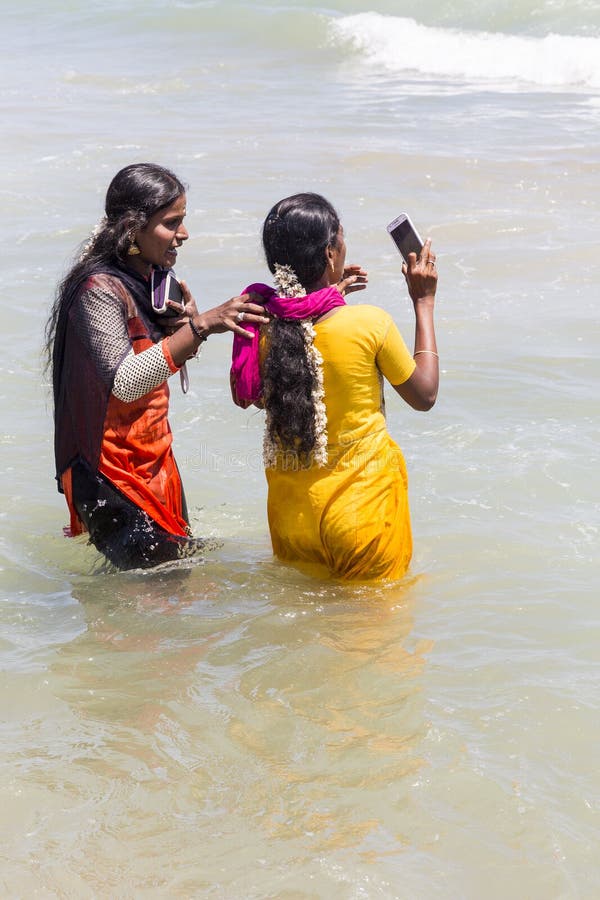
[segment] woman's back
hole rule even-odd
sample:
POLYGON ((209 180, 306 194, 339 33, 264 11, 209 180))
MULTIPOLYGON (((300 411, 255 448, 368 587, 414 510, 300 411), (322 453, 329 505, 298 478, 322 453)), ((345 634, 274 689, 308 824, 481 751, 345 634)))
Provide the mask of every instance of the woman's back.
POLYGON ((381 373, 393 384, 404 382, 414 370, 414 361, 389 314, 376 306, 362 304, 341 307, 328 317, 315 324, 315 346, 323 358, 323 383, 327 416, 328 444, 333 445, 346 444, 385 428, 382 399, 381 373))
POLYGON ((406 380, 414 368, 414 361, 388 313, 372 305, 342 306, 315 325, 315 347, 322 357, 324 399, 327 418, 327 464, 302 467, 293 453, 278 453, 276 466, 266 469, 269 488, 268 515, 274 550, 280 559, 319 563, 335 574, 345 578, 400 577, 406 571, 412 548, 404 459, 400 450, 387 433, 383 409, 382 374, 393 384, 406 380))

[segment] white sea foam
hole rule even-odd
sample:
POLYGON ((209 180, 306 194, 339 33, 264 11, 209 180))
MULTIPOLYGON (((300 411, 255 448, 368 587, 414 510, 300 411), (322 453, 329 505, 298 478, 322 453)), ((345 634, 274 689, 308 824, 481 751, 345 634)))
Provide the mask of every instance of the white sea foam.
POLYGON ((430 27, 417 23, 414 19, 389 16, 368 12, 332 20, 331 37, 334 42, 349 45, 361 53, 368 64, 394 73, 415 71, 429 76, 501 83, 514 86, 526 84, 545 87, 600 89, 600 39, 553 34, 542 37, 518 36, 499 33, 430 27))

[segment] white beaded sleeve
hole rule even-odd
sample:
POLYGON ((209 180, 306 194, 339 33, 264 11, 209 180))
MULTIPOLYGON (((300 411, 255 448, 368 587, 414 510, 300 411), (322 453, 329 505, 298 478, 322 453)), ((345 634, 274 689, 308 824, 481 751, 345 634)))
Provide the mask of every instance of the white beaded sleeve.
POLYGON ((142 397, 167 380, 173 373, 164 356, 161 343, 158 343, 137 354, 130 352, 117 369, 113 385, 112 393, 120 400, 126 403, 132 402, 142 397))

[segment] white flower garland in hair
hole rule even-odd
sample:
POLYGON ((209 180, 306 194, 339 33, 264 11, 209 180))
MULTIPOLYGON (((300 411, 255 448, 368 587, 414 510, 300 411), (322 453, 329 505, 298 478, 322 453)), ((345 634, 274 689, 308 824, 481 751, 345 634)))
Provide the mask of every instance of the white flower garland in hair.
POLYGON ((313 462, 319 467, 325 466, 328 461, 327 444, 328 440, 326 407, 324 401, 323 374, 323 360, 322 356, 314 344, 316 333, 311 319, 301 320, 301 326, 304 332, 308 362, 312 372, 315 385, 312 392, 312 398, 314 407, 315 443, 313 451, 313 462))
POLYGON ((79 261, 83 260, 87 257, 97 238, 106 225, 107 221, 107 217, 103 216, 92 231, 80 254, 79 261))
MULTIPOLYGON (((328 463, 327 442, 327 420, 323 385, 322 356, 313 343, 316 336, 312 320, 308 318, 300 321, 299 324, 303 331, 307 358, 313 377, 314 387, 312 393, 314 413, 315 444, 312 453, 312 462, 320 468, 328 463)), ((299 282, 295 272, 290 266, 275 265, 275 283, 279 291, 280 296, 289 298, 306 296, 306 291, 299 282)), ((270 422, 271 418, 267 409, 263 447, 263 461, 266 468, 275 467, 277 462, 278 446, 271 436, 270 422)))
POLYGON ((306 291, 301 285, 295 272, 291 266, 275 263, 274 268, 274 278, 275 284, 279 291, 279 295, 286 298, 290 298, 306 296, 306 291))
POLYGON ((271 422, 271 415, 267 408, 265 426, 263 437, 263 464, 265 468, 272 468, 276 467, 277 461, 277 456, 278 448, 276 443, 271 436, 271 430, 270 426, 271 422))

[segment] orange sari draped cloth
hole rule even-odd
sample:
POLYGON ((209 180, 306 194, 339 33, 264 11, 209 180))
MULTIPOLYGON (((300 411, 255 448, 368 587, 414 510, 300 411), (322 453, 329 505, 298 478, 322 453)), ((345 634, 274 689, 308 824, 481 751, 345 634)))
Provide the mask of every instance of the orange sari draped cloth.
MULTIPOLYGON (((98 470, 126 497, 143 510, 161 527, 171 534, 184 537, 189 536, 189 528, 184 515, 182 485, 172 450, 172 434, 168 421, 169 388, 166 382, 132 403, 124 403, 111 394, 105 418, 98 470)), ((141 319, 136 316, 128 319, 128 332, 135 353, 139 353, 153 344, 141 319)), ((77 536, 86 530, 75 509, 73 502, 70 469, 62 475, 62 485, 70 511, 70 533, 77 536)), ((167 361, 174 372, 178 368, 169 357, 165 346, 167 361)))

